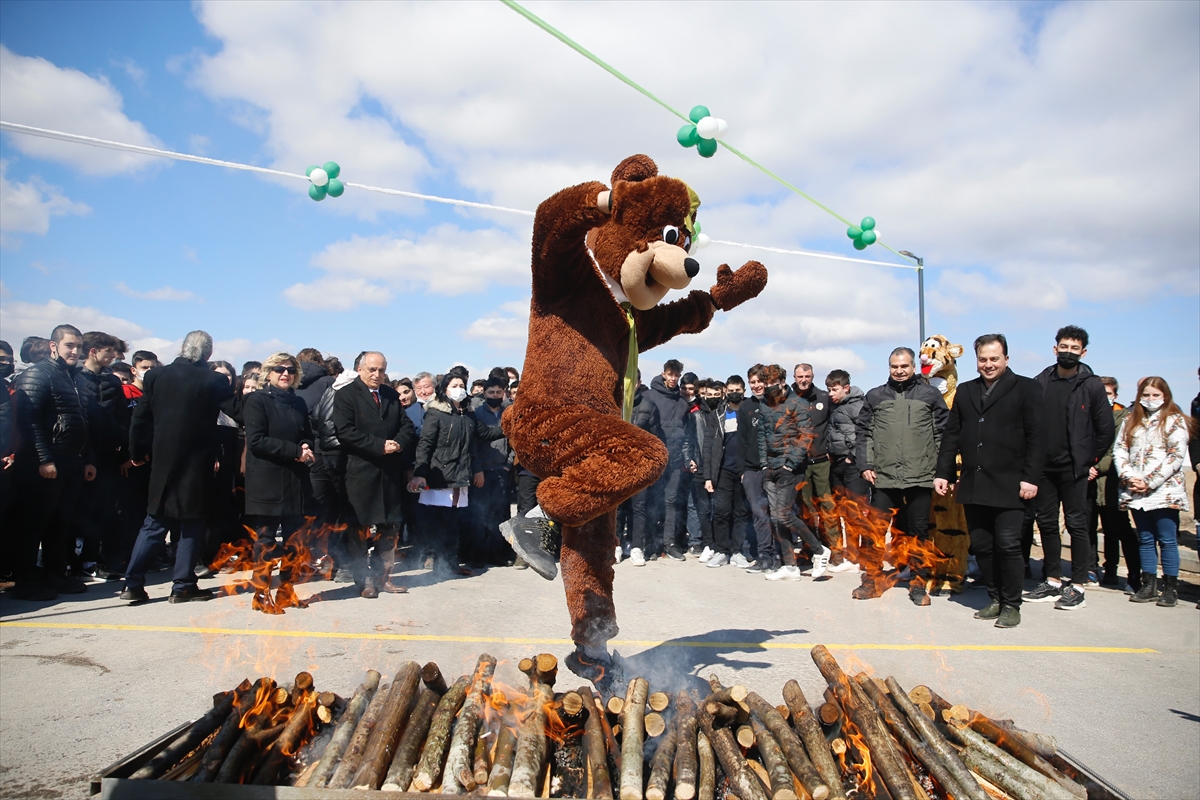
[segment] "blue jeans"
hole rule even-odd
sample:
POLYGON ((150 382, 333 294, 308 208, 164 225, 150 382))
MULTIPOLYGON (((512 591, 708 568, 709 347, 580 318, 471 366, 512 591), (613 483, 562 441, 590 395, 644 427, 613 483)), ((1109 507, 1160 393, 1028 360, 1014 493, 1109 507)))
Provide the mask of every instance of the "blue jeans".
POLYGON ((133 548, 126 574, 125 589, 143 589, 147 572, 153 558, 163 545, 169 530, 175 530, 181 534, 177 544, 173 575, 173 592, 185 591, 198 585, 194 569, 200 543, 207 528, 207 521, 203 519, 178 520, 147 514, 133 548))
POLYGON ((1176 509, 1159 509, 1147 511, 1132 509, 1133 518, 1138 532, 1141 570, 1146 573, 1156 573, 1158 564, 1158 551, 1161 550, 1163 576, 1178 577, 1180 563, 1177 539, 1180 512, 1176 509))

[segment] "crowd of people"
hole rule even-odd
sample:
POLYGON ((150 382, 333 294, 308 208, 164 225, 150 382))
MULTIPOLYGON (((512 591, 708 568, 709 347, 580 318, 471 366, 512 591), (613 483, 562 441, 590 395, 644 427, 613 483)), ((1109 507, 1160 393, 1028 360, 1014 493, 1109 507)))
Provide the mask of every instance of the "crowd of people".
MULTIPOLYGON (((198 581, 220 570, 250 570, 255 607, 272 613, 303 604, 293 585, 321 571, 367 598, 406 591, 395 580, 397 552, 403 546, 409 566, 468 576, 488 567, 527 567, 499 533, 514 504, 517 516, 536 515, 538 477, 522 467, 507 444, 500 421, 521 388, 517 369, 498 367, 475 381, 463 366, 391 380, 384 353, 364 350, 346 371, 339 359, 309 348, 235 366, 212 359, 213 341, 203 330, 189 333, 170 364, 111 335, 63 324, 46 339, 28 337, 18 353, 24 368, 14 376, 13 348, 0 341, 0 445, 5 546, 0 547, 0 585, 12 598, 46 601, 62 593, 83 593, 89 580, 123 580, 122 598, 134 605, 147 602, 146 574, 172 569, 171 603, 214 598, 198 581)), ((962 505, 973 559, 991 602, 974 616, 1004 628, 1019 625, 1022 602, 1051 602, 1060 610, 1084 609, 1087 584, 1121 587, 1120 560, 1131 601, 1173 607, 1178 595, 1180 510, 1188 510, 1183 467, 1200 463, 1199 395, 1185 415, 1162 377, 1142 378, 1129 408, 1117 403, 1117 380, 1096 375, 1085 363, 1088 332, 1068 325, 1055 334, 1054 363, 1032 379, 1010 371, 1005 336, 987 333, 974 342, 978 378, 960 383, 949 405, 941 387, 921 375, 921 356, 902 346, 890 353, 888 382, 863 393, 844 369, 830 371, 819 388, 811 364, 795 364, 790 381, 782 366, 758 364, 725 380, 701 379, 672 358, 634 397, 632 423, 663 441, 670 457, 661 479, 620 506, 613 560, 637 567, 661 558, 760 573, 770 581, 822 580, 835 573, 857 573, 854 599, 870 600, 903 581, 914 605, 927 606, 948 570, 967 571, 937 545, 935 507, 951 498, 962 505), (1043 553, 1036 589, 1024 592, 1036 525, 1043 553), (1071 570, 1062 568, 1060 515, 1071 544, 1071 570), (1097 551, 1097 527, 1105 532, 1103 553, 1097 551)), ((540 550, 527 558, 555 559, 558 546, 552 524, 540 550)))

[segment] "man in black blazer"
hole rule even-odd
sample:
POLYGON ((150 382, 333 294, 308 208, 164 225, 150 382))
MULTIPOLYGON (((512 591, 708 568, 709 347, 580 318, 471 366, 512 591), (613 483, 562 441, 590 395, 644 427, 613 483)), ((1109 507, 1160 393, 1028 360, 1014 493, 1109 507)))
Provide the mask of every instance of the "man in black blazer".
POLYGON ((342 450, 346 453, 346 492, 357 521, 357 531, 346 538, 356 585, 364 598, 376 598, 380 590, 395 593, 405 592, 404 588, 391 583, 390 575, 394 560, 399 528, 403 523, 402 498, 406 488, 404 452, 415 439, 414 424, 401 405, 398 393, 387 383, 387 362, 382 353, 370 351, 360 354, 354 365, 359 377, 334 395, 333 421, 342 450))
POLYGON ((957 477, 956 497, 964 506, 971 539, 971 548, 988 588, 991 604, 975 614, 976 619, 994 620, 997 628, 1010 628, 1019 625, 1024 571, 1021 547, 1021 526, 1027 504, 1036 496, 1045 457, 1044 404, 1039 384, 1008 369, 1008 343, 1002 334, 984 334, 975 341, 979 378, 960 385, 941 443, 934 490, 944 496, 957 477), (961 454, 961 474, 955 460, 961 454))

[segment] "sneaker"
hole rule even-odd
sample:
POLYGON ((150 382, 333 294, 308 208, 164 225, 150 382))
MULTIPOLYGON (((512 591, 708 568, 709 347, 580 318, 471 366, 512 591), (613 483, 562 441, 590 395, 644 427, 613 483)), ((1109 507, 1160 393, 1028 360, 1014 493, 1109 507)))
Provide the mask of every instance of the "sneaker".
POLYGON ((1138 592, 1128 583, 1126 583, 1123 590, 1124 594, 1132 596, 1138 592))
POLYGON ((645 559, 649 562, 650 561, 655 561, 659 560, 659 559, 662 554, 659 552, 653 552, 646 555, 645 559))
POLYGON ((731 565, 740 569, 747 569, 754 563, 749 560, 740 552, 739 552, 730 557, 729 562, 731 565))
POLYGON ((119 599, 129 602, 130 605, 139 605, 150 601, 150 597, 143 588, 127 588, 119 595, 119 599))
POLYGON ((623 549, 619 544, 615 549, 614 564, 618 564, 621 563, 623 556, 623 549))
POLYGON ((1062 594, 1062 589, 1061 585, 1056 585, 1047 581, 1040 583, 1033 591, 1023 593, 1022 598, 1024 602, 1052 602, 1057 600, 1062 594))
POLYGON ((826 546, 821 553, 814 555, 812 563, 812 570, 811 575, 813 579, 818 579, 825 575, 828 570, 829 560, 832 555, 832 551, 826 546))
POLYGON ((715 554, 711 548, 706 546, 698 556, 698 560, 702 563, 707 563, 715 554))
POLYGON ((1099 585, 1099 581, 1097 573, 1094 571, 1089 571, 1088 575, 1087 584, 1090 585, 1099 585))
POLYGON ((1062 589, 1060 598, 1054 605, 1055 609, 1068 611, 1080 609, 1086 606, 1084 591, 1078 588, 1073 584, 1066 584, 1062 589))
POLYGON ((929 606, 931 601, 926 589, 924 581, 919 578, 910 585, 909 590, 909 598, 913 604, 920 607, 929 606))
POLYGON ((192 586, 183 590, 173 590, 168 598, 168 602, 173 604, 196 601, 206 601, 214 599, 216 596, 212 590, 199 588, 198 586, 192 586))
POLYGON ((629 562, 634 566, 641 567, 646 565, 646 561, 641 548, 634 547, 630 549, 629 562))
POLYGON ((702 548, 698 545, 692 545, 687 549, 687 554, 693 556, 698 557, 702 556, 703 552, 710 550, 708 547, 702 548))
POLYGON ((801 580, 801 574, 800 569, 796 566, 787 566, 785 565, 764 574, 765 579, 772 581, 784 581, 786 580, 797 581, 801 580))
POLYGON ((1000 611, 996 621, 994 627, 1004 629, 1018 627, 1021 621, 1020 613, 1019 609, 1013 606, 1003 606, 1000 611))
POLYGON ((522 557, 537 574, 548 580, 552 580, 556 577, 558 568, 555 560, 543 543, 547 534, 552 531, 556 523, 543 517, 533 518, 518 516, 504 522, 500 526, 500 533, 513 548, 518 556, 522 557))
POLYGON ((987 620, 992 620, 998 618, 1002 609, 998 601, 993 600, 984 608, 978 611, 974 615, 974 619, 987 620))
POLYGON ((718 552, 713 554, 705 563, 706 567, 711 568, 718 568, 728 563, 729 563, 729 558, 726 554, 718 552))
POLYGON ((844 560, 837 564, 828 566, 826 571, 829 573, 855 572, 859 571, 858 565, 849 560, 844 560))
POLYGON ((686 561, 686 554, 673 544, 669 544, 664 549, 664 555, 674 560, 681 561, 686 561))
POLYGON ((775 568, 772 563, 760 559, 749 563, 745 570, 750 573, 760 573, 773 571, 775 568))

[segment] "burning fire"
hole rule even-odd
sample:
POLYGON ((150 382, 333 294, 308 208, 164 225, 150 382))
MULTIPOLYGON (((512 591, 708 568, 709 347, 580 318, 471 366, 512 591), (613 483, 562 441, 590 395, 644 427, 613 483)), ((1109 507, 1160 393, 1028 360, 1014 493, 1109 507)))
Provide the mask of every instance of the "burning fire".
POLYGON ((315 518, 307 517, 303 527, 282 543, 276 541, 274 533, 260 532, 245 526, 249 538, 222 544, 210 567, 215 572, 226 570, 234 572, 251 571, 249 580, 236 581, 222 588, 224 594, 240 593, 250 587, 255 592, 251 607, 268 614, 283 614, 286 608, 303 608, 308 605, 295 593, 294 584, 316 579, 329 580, 335 567, 328 555, 327 541, 330 535, 346 529, 345 525, 317 525, 315 518), (272 575, 278 567, 280 584, 271 598, 272 575))
POLYGON ((845 520, 846 542, 846 554, 858 564, 866 574, 874 576, 880 593, 899 583, 899 572, 906 566, 911 568, 915 574, 929 576, 945 573, 945 564, 951 559, 936 547, 931 534, 926 541, 914 535, 895 535, 892 530, 892 518, 897 509, 883 510, 871 507, 866 500, 849 494, 839 487, 833 494, 834 512, 845 520), (896 569, 885 573, 884 562, 896 569))

